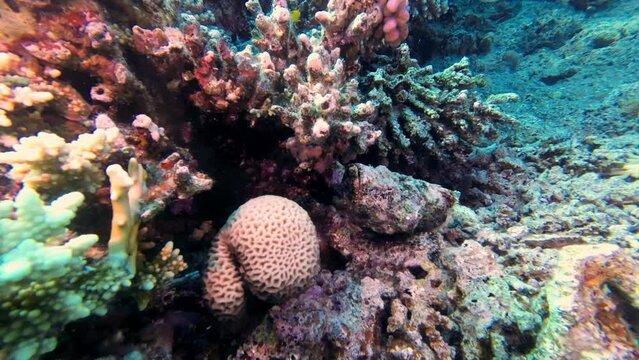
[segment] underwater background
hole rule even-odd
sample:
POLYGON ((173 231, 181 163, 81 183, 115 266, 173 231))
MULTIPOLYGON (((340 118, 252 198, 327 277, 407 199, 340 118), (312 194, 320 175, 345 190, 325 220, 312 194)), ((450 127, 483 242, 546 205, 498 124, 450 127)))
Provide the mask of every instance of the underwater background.
POLYGON ((0 0, 0 359, 639 359, 639 0, 0 0))

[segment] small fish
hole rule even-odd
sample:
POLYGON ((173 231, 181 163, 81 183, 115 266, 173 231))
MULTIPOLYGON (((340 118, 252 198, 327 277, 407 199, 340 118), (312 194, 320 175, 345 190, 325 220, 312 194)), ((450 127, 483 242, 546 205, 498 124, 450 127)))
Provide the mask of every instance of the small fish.
POLYGON ((301 11, 298 9, 294 9, 296 10, 291 11, 291 19, 293 23, 297 23, 300 19, 301 15, 301 11))

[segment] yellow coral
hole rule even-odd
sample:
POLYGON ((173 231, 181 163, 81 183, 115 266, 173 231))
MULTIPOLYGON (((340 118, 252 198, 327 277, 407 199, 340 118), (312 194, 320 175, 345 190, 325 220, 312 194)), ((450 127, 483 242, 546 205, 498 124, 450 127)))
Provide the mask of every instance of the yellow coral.
POLYGON ((611 172, 612 175, 619 176, 629 176, 635 179, 639 179, 639 156, 630 156, 627 163, 621 168, 611 172))
POLYGON ((119 165, 110 165, 106 170, 108 176, 111 183, 111 197, 113 212, 111 235, 109 242, 109 258, 117 260, 125 264, 129 273, 135 274, 136 268, 138 237, 138 232, 140 223, 139 212, 139 207, 140 201, 146 190, 145 182, 146 180, 146 172, 142 166, 134 157, 129 162, 127 172, 119 165))
POLYGON ((34 136, 21 138, 18 144, 14 145, 14 151, 0 153, 0 163, 6 163, 11 165, 12 169, 9 173, 10 177, 48 196, 53 196, 72 191, 80 191, 91 192, 96 190, 103 180, 101 161, 112 152, 112 145, 119 135, 119 130, 115 128, 105 129, 99 129, 90 134, 81 134, 76 141, 68 143, 56 134, 41 132, 34 136))
MULTIPOLYGON (((7 116, 7 112, 12 112, 18 107, 30 107, 48 102, 54 99, 54 95, 50 92, 46 91, 35 91, 29 87, 19 87, 11 88, 4 84, 0 84, 0 126, 7 127, 12 125, 11 119, 7 116)), ((0 57, 0 69, 7 65, 5 60, 0 57)))

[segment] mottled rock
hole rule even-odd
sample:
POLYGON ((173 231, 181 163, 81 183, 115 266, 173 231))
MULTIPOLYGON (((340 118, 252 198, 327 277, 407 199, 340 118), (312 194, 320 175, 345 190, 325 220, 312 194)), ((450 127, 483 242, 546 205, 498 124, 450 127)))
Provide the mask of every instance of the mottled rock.
POLYGON ((466 359, 477 359, 486 358, 486 354, 492 354, 491 358, 500 359, 510 358, 514 355, 526 355, 534 346, 534 337, 542 324, 541 312, 536 314, 532 308, 533 296, 537 291, 516 277, 507 275, 496 259, 496 255, 475 241, 467 240, 460 247, 444 250, 443 262, 446 269, 455 273, 457 292, 451 294, 451 299, 456 305, 451 317, 458 324, 463 335, 461 342, 461 349, 466 359))
POLYGON ((262 325, 262 335, 255 331, 253 335, 237 353, 236 358, 243 359, 270 358, 283 359, 287 358, 310 359, 326 358, 345 359, 372 358, 378 351, 381 318, 385 303, 383 299, 393 290, 378 280, 366 277, 360 280, 345 272, 339 271, 332 274, 326 271, 318 275, 317 284, 299 296, 271 309, 268 323, 262 325), (249 355, 257 348, 264 357, 254 357, 249 355), (263 338, 270 338, 270 343, 265 343, 263 338))
POLYGON ((637 320, 635 315, 639 307, 639 283, 635 275, 639 272, 638 264, 617 245, 603 243, 595 245, 573 245, 564 247, 559 254, 559 260, 552 279, 544 289, 547 303, 548 316, 541 331, 537 337, 537 346, 529 358, 548 359, 564 359, 568 358, 591 359, 624 359, 639 358, 639 352, 632 324, 637 320))
POLYGON ((383 166, 373 167, 360 164, 355 164, 350 166, 343 184, 347 187, 345 201, 352 216, 356 223, 365 228, 380 234, 388 235, 402 233, 410 233, 423 230, 433 230, 445 222, 451 209, 455 202, 455 198, 451 192, 443 187, 420 180, 401 174, 392 172, 383 166))

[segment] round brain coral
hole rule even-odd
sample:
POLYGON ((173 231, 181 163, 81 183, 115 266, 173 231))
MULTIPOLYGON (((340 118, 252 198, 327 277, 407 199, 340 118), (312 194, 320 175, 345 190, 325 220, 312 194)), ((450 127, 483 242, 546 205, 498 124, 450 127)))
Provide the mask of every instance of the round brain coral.
POLYGON ((231 215, 219 233, 210 255, 208 266, 204 279, 206 290, 206 297, 212 309, 221 315, 237 316, 242 313, 244 306, 244 285, 261 300, 277 301, 302 291, 319 269, 319 242, 315 228, 307 212, 295 202, 279 196, 266 195, 252 199, 241 206, 231 215))

